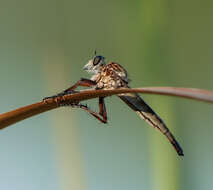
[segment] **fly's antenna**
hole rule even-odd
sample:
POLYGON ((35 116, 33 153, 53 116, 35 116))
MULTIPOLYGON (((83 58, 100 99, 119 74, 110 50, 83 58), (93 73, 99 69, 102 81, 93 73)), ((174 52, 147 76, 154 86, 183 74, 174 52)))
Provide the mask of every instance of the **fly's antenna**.
POLYGON ((94 54, 96 57, 97 52, 95 48, 94 54))

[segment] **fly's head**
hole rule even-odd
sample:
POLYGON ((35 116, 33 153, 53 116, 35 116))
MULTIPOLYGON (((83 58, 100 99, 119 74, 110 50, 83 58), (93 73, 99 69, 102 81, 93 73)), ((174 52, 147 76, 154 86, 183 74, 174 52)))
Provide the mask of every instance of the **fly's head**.
POLYGON ((89 60, 89 62, 82 68, 85 70, 90 73, 95 74, 97 74, 100 70, 103 65, 105 65, 105 58, 103 56, 99 55, 95 55, 93 59, 89 60))

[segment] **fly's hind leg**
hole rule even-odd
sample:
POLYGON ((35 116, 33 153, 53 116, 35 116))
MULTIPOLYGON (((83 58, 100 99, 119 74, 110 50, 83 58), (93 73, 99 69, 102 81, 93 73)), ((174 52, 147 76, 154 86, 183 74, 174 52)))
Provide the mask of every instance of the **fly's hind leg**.
POLYGON ((105 105, 104 101, 104 97, 100 97, 99 100, 99 113, 96 112, 90 109, 86 106, 81 104, 78 105, 78 107, 84 110, 89 113, 97 119, 103 123, 105 123, 106 125, 107 121, 107 114, 105 105))
POLYGON ((99 114, 103 117, 104 123, 107 123, 107 113, 105 104, 104 99, 104 97, 99 97, 99 114))

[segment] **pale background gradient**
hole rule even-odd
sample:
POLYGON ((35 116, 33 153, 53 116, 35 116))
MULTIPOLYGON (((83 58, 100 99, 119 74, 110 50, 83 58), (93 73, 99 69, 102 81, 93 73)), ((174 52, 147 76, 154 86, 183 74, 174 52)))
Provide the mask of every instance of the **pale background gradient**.
MULTIPOLYGON (((137 0, 133 1, 121 0, 81 0, 77 1, 71 0, 9 0, 1 0, 0 5, 0 85, 1 89, 0 112, 2 113, 40 100, 44 97, 55 94, 70 86, 81 77, 89 77, 82 69, 87 60, 91 58, 95 49, 109 60, 117 61, 128 70, 132 81, 131 86, 135 87, 150 86, 175 86, 204 88, 213 90, 212 82, 213 74, 213 48, 212 1, 208 0, 185 1, 181 0, 137 0)), ((139 190, 143 189, 150 190, 209 190, 213 188, 213 166, 212 162, 213 158, 213 107, 209 104, 176 98, 148 95, 144 95, 145 100, 157 111, 169 126, 184 149, 185 157, 179 158, 164 136, 150 127, 116 97, 106 98, 109 122, 106 126, 102 124, 83 111, 69 108, 57 109, 26 120, 0 131, 0 189, 5 190, 100 190, 139 190)), ((93 100, 88 102, 91 108, 96 109, 97 100, 93 100)))

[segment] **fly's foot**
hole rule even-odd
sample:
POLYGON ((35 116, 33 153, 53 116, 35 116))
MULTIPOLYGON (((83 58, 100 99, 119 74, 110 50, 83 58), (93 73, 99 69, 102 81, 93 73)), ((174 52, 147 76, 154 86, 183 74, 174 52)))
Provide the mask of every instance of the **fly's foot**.
POLYGON ((74 107, 79 104, 75 103, 73 103, 69 102, 71 103, 67 102, 69 103, 60 103, 60 105, 58 106, 62 107, 69 106, 74 107))
POLYGON ((60 106, 66 107, 64 106, 69 106, 73 108, 88 108, 87 104, 84 105, 80 103, 76 103, 75 101, 75 103, 72 102, 68 103, 61 103, 60 106))
POLYGON ((70 91, 64 91, 55 95, 43 98, 44 103, 47 99, 56 99, 57 102, 57 98, 64 97, 62 96, 72 94, 77 92, 73 90, 68 90, 70 91))

